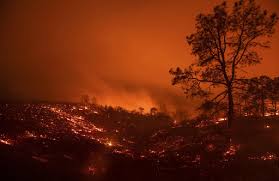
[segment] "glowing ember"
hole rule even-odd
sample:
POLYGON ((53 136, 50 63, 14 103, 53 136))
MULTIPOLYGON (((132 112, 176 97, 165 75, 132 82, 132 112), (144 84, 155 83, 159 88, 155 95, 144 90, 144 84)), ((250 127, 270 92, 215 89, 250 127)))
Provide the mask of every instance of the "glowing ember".
POLYGON ((264 128, 268 129, 272 127, 270 125, 266 125, 265 124, 264 128))
POLYGON ((54 107, 50 108, 50 110, 60 116, 60 118, 65 119, 69 121, 70 126, 75 127, 79 127, 88 132, 91 132, 91 130, 100 132, 104 132, 105 131, 101 128, 96 127, 95 125, 91 124, 81 116, 73 115, 66 112, 58 108, 54 107))
POLYGON ((273 115, 270 113, 265 113, 265 115, 263 116, 268 117, 273 115))
POLYGON ((207 144, 207 148, 206 146, 207 151, 211 152, 215 150, 215 146, 213 144, 209 144, 208 146, 207 144))
POLYGON ((220 122, 228 120, 225 118, 219 118, 218 121, 220 122))
POLYGON ((261 160, 265 161, 272 160, 279 160, 279 157, 274 153, 266 152, 268 153, 263 154, 265 155, 257 156, 251 156, 247 158, 250 160, 261 160))
POLYGON ((9 139, 5 139, 7 140, 3 139, 0 139, 0 143, 8 145, 13 145, 13 142, 9 139))
POLYGON ((277 155, 276 155, 272 153, 267 153, 260 158, 263 160, 277 160, 278 159, 277 155))
POLYGON ((98 169, 94 168, 96 167, 90 166, 88 168, 88 174, 95 175, 96 174, 96 170, 98 169))
POLYGON ((24 137, 27 138, 35 138, 38 137, 34 134, 28 131, 25 131, 25 133, 24 137))
POLYGON ((230 157, 235 155, 240 148, 240 145, 235 145, 231 144, 229 148, 228 147, 227 151, 224 152, 226 153, 222 154, 226 157, 230 157))
POLYGON ((12 145, 14 144, 14 141, 10 139, 3 135, 1 135, 0 138, 0 143, 7 145, 13 146, 12 145))
POLYGON ((55 113, 62 119, 64 119, 68 121, 68 125, 73 128, 71 129, 74 132, 72 133, 78 134, 84 136, 90 137, 93 139, 91 134, 93 131, 96 132, 104 132, 106 131, 102 128, 99 128, 94 125, 87 120, 86 120, 81 116, 74 115, 66 112, 56 107, 51 107, 50 110, 55 113))
POLYGON ((110 141, 106 143, 108 144, 107 145, 111 147, 112 146, 113 146, 112 142, 110 141))
MULTIPOLYGON (((69 134, 73 138, 77 140, 85 139, 89 144, 97 142, 106 147, 105 151, 111 153, 127 157, 131 159, 151 160, 160 162, 159 166, 164 166, 165 162, 172 160, 178 163, 179 167, 197 166, 204 163, 200 160, 207 159, 206 155, 213 155, 218 154, 218 160, 221 155, 221 159, 226 162, 231 161, 238 152, 240 145, 234 144, 227 145, 223 151, 223 142, 221 146, 218 141, 223 141, 220 137, 210 133, 204 132, 201 128, 201 133, 207 135, 200 138, 192 138, 192 135, 188 137, 176 133, 177 126, 172 126, 171 132, 166 128, 161 128, 144 137, 147 144, 138 146, 141 138, 126 132, 131 126, 133 129, 137 126, 130 117, 127 122, 119 120, 116 121, 107 119, 111 113, 107 113, 105 109, 90 107, 87 109, 81 106, 72 106, 60 104, 54 104, 48 105, 44 104, 39 106, 34 106, 30 115, 32 119, 36 120, 40 127, 30 127, 24 133, 17 136, 15 141, 7 138, 6 135, 0 135, 0 144, 11 145, 15 144, 20 146, 20 142, 28 141, 28 146, 34 143, 40 146, 51 148, 52 144, 50 141, 63 139, 63 134, 69 134), (200 149, 205 149, 206 152, 200 152, 200 149), (101 124, 104 128, 99 127, 101 124)), ((95 165, 87 164, 82 170, 83 173, 94 175, 103 173, 99 165, 104 163, 102 159, 100 163, 95 159, 92 161, 95 165)), ((216 122, 226 121, 226 117, 213 120, 207 120, 196 123, 190 126, 202 127, 200 128, 208 127, 210 130, 212 125, 215 127, 216 122)), ((31 155, 37 155, 29 157, 34 160, 45 163, 52 161, 47 159, 53 159, 50 154, 38 151, 38 155, 43 153, 48 156, 38 156, 34 150, 31 155)), ((278 155, 271 153, 267 153, 256 157, 249 157, 250 160, 279 160, 278 155)), ((60 155, 65 160, 75 160, 75 155, 70 153, 60 155)), ((272 128, 267 122, 261 125, 265 128, 272 128)), ((24 116, 20 115, 17 119, 27 120, 24 116)), ((174 124, 179 124, 177 121, 173 121, 174 124)))

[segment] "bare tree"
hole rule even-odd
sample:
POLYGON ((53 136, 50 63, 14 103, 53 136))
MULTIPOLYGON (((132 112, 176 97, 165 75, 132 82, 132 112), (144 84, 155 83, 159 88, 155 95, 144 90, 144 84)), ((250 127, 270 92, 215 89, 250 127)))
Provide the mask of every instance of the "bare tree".
POLYGON ((199 14, 196 19, 196 32, 187 37, 187 42, 192 48, 192 54, 197 57, 196 62, 183 70, 179 68, 170 70, 170 73, 173 77, 172 81, 173 85, 180 84, 187 95, 204 97, 208 100, 216 102, 217 104, 227 99, 227 107, 228 127, 231 127, 234 116, 234 100, 233 93, 240 83, 242 78, 239 73, 244 68, 248 66, 260 63, 261 59, 257 51, 258 48, 265 48, 269 47, 269 39, 275 31, 275 25, 278 19, 277 15, 274 13, 270 15, 252 0, 238 0, 232 8, 228 8, 226 2, 219 5, 214 8, 212 13, 208 14, 199 14), (212 88, 223 87, 222 91, 216 93, 212 88))

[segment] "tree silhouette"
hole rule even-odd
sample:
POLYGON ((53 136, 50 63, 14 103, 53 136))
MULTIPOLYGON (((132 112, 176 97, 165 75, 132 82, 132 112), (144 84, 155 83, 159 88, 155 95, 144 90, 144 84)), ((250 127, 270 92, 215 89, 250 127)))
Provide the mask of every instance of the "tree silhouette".
POLYGON ((223 102, 226 97, 227 107, 228 127, 231 127, 234 116, 234 92, 241 83, 243 78, 239 75, 239 71, 248 66, 260 63, 261 59, 256 48, 265 48, 269 47, 269 39, 275 31, 275 25, 278 19, 277 15, 274 13, 270 15, 252 0, 238 0, 230 10, 227 6, 227 3, 225 2, 215 7, 212 13, 208 14, 199 14, 196 19, 196 32, 187 37, 187 43, 191 46, 193 55, 197 57, 196 62, 183 70, 180 68, 170 70, 170 74, 173 76, 172 85, 180 84, 187 95, 196 97, 197 96, 203 97, 211 101, 218 103, 223 102), (214 92, 212 88, 223 87, 223 91, 214 92))
POLYGON ((201 113, 202 117, 207 118, 205 119, 213 118, 217 115, 221 115, 220 114, 224 109, 226 109, 226 105, 225 107, 224 103, 218 103, 214 101, 208 100, 207 100, 203 102, 198 109, 198 110, 202 112, 201 113))
POLYGON ((91 99, 91 104, 96 105, 97 105, 98 102, 96 97, 94 95, 91 99))
POLYGON ((142 107, 137 108, 139 109, 139 113, 142 114, 144 113, 144 108, 142 107))
POLYGON ((152 115, 156 115, 158 113, 158 109, 156 107, 152 107, 150 110, 150 114, 152 115))
POLYGON ((266 105, 266 101, 270 96, 272 93, 272 84, 273 80, 270 77, 266 76, 262 76, 258 77, 255 77, 248 80, 247 84, 247 88, 244 94, 244 96, 248 101, 248 107, 245 108, 248 110, 250 109, 250 113, 254 108, 254 112, 259 114, 264 117, 267 109, 266 105))
POLYGON ((88 105, 90 104, 90 99, 89 95, 85 94, 83 95, 81 95, 80 100, 81 104, 88 105))
POLYGON ((266 116, 265 115, 266 109, 267 111, 265 100, 266 102, 266 98, 267 100, 271 92, 272 86, 272 79, 266 76, 261 76, 258 80, 258 93, 260 98, 261 112, 262 117, 266 116))
POLYGON ((272 104, 273 107, 271 111, 272 111, 275 116, 277 112, 277 103, 279 100, 279 77, 277 77, 273 79, 271 87, 271 93, 269 95, 269 99, 271 100, 272 104))
POLYGON ((259 76, 261 77, 256 77, 243 81, 242 90, 238 92, 241 94, 242 103, 243 107, 243 111, 248 115, 258 115, 265 116, 265 113, 271 113, 275 116, 277 112, 277 103, 279 100, 279 80, 278 76, 273 79, 267 76, 259 76), (243 104, 244 101, 244 106, 243 104))

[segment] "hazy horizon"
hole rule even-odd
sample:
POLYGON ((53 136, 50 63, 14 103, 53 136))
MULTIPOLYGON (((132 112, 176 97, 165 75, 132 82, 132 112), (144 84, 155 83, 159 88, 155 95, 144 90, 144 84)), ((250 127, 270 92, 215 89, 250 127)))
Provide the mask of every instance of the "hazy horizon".
MULTIPOLYGON (((112 105, 118 105, 130 109, 135 109, 141 106, 147 109, 162 104, 181 109, 190 109, 194 106, 188 104, 181 90, 172 86, 170 82, 171 78, 168 72, 170 68, 180 66, 185 67, 196 59, 190 54, 190 48, 185 41, 185 37, 194 31, 195 17, 198 13, 206 12, 222 1, 218 0, 186 2, 181 0, 169 1, 164 1, 153 0, 148 2, 123 0, 119 1, 91 1, 87 0, 81 1, 21 1, 0 1, 0 8, 1 27, 0 32, 0 79, 1 83, 0 92, 0 99, 14 101, 34 101, 38 100, 66 102, 79 101, 81 95, 86 94, 97 97, 98 103, 112 105)), ((279 56, 276 51, 279 47, 279 35, 277 31, 272 39, 272 48, 263 52, 263 63, 255 67, 249 68, 248 76, 254 76, 265 74, 272 76, 279 75, 279 56)), ((275 0, 258 0, 262 5, 270 11, 279 12, 279 2, 275 0)))

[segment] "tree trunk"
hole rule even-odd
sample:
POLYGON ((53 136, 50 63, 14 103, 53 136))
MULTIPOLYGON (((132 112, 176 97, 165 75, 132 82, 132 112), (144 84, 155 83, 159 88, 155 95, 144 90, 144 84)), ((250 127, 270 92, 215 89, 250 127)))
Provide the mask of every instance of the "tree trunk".
POLYGON ((266 116, 265 115, 265 105, 264 94, 262 90, 261 101, 261 109, 262 117, 266 116))
POLYGON ((227 114, 228 122, 228 128, 231 128, 232 127, 232 123, 234 119, 234 104, 233 97, 232 88, 228 88, 228 116, 227 114))

